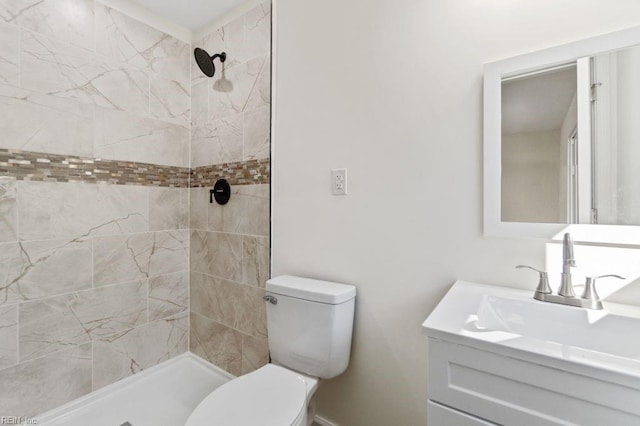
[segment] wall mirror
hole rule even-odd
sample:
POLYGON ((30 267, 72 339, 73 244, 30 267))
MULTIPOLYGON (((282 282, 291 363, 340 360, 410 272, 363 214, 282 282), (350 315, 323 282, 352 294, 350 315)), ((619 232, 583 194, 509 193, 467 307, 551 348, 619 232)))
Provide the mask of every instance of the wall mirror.
POLYGON ((572 232, 576 241, 640 245, 640 26, 625 30, 487 64, 484 71, 484 220, 485 235, 558 239, 565 232, 572 232))

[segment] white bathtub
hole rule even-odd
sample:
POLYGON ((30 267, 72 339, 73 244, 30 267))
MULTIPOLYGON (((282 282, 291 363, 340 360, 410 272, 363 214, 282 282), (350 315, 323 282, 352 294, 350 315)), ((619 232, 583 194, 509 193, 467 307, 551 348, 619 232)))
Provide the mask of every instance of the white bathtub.
POLYGON ((192 411, 211 391, 230 380, 233 376, 190 353, 186 353, 108 386, 37 417, 37 424, 43 426, 119 426, 128 423, 132 426, 182 426, 192 411))

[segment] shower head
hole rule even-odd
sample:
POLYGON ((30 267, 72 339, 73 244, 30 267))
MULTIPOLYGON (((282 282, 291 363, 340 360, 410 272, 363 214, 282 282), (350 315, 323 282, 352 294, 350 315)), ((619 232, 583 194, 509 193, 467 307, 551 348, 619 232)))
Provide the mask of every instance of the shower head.
POLYGON ((204 49, 198 48, 194 48, 194 54, 196 62, 199 67, 204 74, 209 77, 213 77, 215 73, 215 66, 213 62, 216 58, 220 58, 220 62, 224 63, 226 59, 226 53, 224 52, 210 56, 204 49))

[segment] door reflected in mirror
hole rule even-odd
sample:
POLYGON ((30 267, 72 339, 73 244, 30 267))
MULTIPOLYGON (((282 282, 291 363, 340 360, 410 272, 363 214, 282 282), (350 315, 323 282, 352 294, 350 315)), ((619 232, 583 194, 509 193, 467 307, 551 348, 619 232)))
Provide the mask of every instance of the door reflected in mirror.
POLYGON ((572 141, 576 141, 577 125, 576 90, 577 85, 576 64, 564 66, 503 80, 502 85, 502 220, 511 222, 568 223, 572 209, 568 200, 573 198, 569 189, 572 171, 569 152, 572 141))

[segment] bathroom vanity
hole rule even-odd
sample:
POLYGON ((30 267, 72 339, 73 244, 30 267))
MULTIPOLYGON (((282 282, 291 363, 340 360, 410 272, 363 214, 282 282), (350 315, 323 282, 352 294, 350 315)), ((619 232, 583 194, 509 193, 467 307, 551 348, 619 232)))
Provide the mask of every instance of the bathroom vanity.
MULTIPOLYGON (((575 266, 572 253, 567 257, 567 232, 584 245, 594 244, 640 247, 640 192, 634 187, 640 180, 638 165, 640 151, 635 150, 640 129, 635 123, 640 104, 640 87, 637 83, 640 68, 640 26, 485 64, 484 71, 484 235, 490 237, 540 238, 547 241, 563 239, 563 281, 557 296, 542 284, 535 292, 457 281, 422 326, 428 338, 428 425, 640 425, 640 308, 604 302, 604 309, 585 295, 573 296, 569 268, 575 266), (561 305, 569 300, 592 309, 561 305)), ((580 265, 585 276, 618 273, 624 261, 604 262, 600 258, 580 265)), ((638 279, 635 269, 622 284, 638 279)), ((550 254, 555 244, 547 244, 547 268, 550 254)), ((602 289, 610 294, 616 290, 609 284, 602 289)), ((540 284, 547 275, 541 270, 540 284)))
POLYGON ((640 318, 636 308, 605 302, 605 309, 600 311, 551 304, 534 300, 531 291, 457 281, 422 326, 428 338, 428 422, 429 426, 450 425, 493 425, 640 425, 640 338, 640 318))

